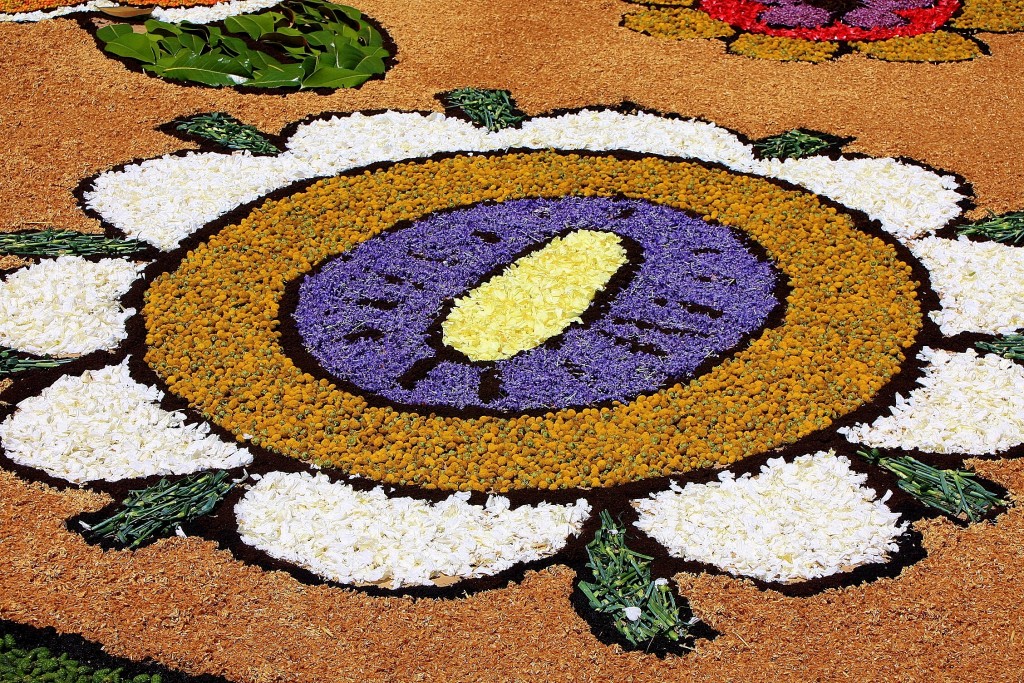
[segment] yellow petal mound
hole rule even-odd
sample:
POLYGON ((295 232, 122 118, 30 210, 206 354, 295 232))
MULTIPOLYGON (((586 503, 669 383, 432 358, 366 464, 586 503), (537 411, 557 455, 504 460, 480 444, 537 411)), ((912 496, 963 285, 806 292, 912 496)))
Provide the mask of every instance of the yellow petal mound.
POLYGON ((589 308, 595 295, 627 261, 627 255, 619 237, 610 233, 579 229, 563 237, 556 237, 540 250, 522 257, 503 271, 456 301, 452 310, 442 325, 444 343, 461 352, 474 361, 494 361, 508 358, 522 351, 534 348, 563 331, 589 308))

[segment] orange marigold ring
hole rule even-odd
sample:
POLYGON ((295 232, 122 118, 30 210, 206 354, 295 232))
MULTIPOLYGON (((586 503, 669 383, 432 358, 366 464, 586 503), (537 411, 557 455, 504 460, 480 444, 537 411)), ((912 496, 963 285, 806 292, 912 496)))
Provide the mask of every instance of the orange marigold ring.
POLYGON ((146 296, 147 360, 173 391, 237 437, 288 455, 384 482, 442 489, 496 490, 606 486, 728 463, 784 445, 824 428, 872 399, 898 371, 923 322, 911 269, 892 245, 859 229, 856 220, 809 193, 709 165, 650 156, 547 152, 450 157, 395 165, 321 181, 282 200, 266 202, 183 257, 178 268, 159 277, 146 296), (791 286, 783 323, 765 330, 745 348, 694 380, 615 406, 510 417, 445 417, 376 406, 298 368, 282 346, 278 320, 286 284, 326 259, 350 249, 400 221, 414 220, 439 210, 486 201, 567 196, 624 196, 671 206, 742 231, 764 248, 791 286))

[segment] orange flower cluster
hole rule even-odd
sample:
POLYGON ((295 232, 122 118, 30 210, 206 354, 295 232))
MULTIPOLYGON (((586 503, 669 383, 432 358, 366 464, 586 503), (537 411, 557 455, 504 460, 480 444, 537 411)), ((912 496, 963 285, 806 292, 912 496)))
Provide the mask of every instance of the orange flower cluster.
POLYGON ((144 308, 149 349, 146 359, 172 390, 220 426, 281 453, 384 482, 447 489, 506 491, 515 488, 597 487, 728 463, 793 441, 822 428, 869 400, 898 370, 923 318, 910 268, 889 244, 857 229, 852 219, 807 193, 782 188, 772 182, 688 162, 566 154, 551 151, 400 163, 386 169, 321 181, 285 199, 266 202, 238 224, 226 227, 184 258, 176 271, 160 276, 150 288, 144 308), (792 286, 783 323, 760 333, 748 346, 700 377, 610 408, 559 411, 540 416, 453 418, 369 406, 365 399, 298 370, 279 343, 279 305, 286 283, 401 220, 414 220, 436 210, 488 200, 567 196, 627 196, 669 205, 742 230, 762 245, 792 286))

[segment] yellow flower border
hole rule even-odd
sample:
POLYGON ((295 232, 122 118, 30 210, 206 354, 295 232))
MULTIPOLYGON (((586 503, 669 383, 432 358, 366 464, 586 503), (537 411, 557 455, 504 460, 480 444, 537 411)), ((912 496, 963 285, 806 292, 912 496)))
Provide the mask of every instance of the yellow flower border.
POLYGON ((794 441, 823 428, 871 399, 898 371, 923 319, 911 270, 890 244, 857 229, 854 220, 810 194, 717 168, 655 157, 629 158, 544 151, 402 162, 381 170, 323 180, 287 198, 263 203, 239 223, 224 228, 183 258, 177 270, 159 276, 146 294, 147 361, 173 392, 230 432, 276 451, 388 483, 421 485, 425 488, 495 490, 604 486, 733 462, 794 441), (566 196, 626 196, 669 205, 747 232, 787 276, 791 288, 782 325, 764 330, 748 346, 693 381, 605 408, 571 409, 535 416, 458 418, 416 414, 378 406, 299 370, 283 351, 278 330, 279 304, 288 282, 402 220, 414 220, 434 211, 483 201, 566 196))

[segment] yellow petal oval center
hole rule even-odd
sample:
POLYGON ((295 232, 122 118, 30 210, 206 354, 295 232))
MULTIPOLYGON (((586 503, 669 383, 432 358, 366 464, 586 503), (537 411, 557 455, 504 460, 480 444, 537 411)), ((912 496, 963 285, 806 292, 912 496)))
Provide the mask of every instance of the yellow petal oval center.
POLYGON ((442 324, 443 342, 475 361, 497 361, 536 347, 577 321, 592 303, 596 293, 604 288, 612 277, 627 261, 627 254, 619 237, 611 233, 592 230, 578 230, 561 237, 556 237, 541 249, 518 259, 503 271, 456 300, 451 311, 442 324))

